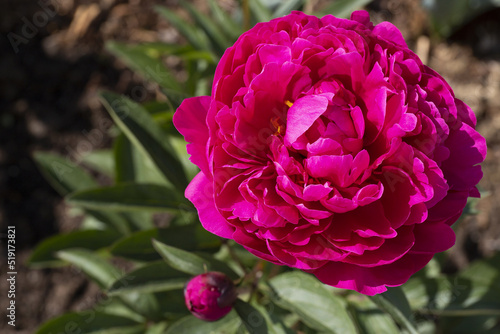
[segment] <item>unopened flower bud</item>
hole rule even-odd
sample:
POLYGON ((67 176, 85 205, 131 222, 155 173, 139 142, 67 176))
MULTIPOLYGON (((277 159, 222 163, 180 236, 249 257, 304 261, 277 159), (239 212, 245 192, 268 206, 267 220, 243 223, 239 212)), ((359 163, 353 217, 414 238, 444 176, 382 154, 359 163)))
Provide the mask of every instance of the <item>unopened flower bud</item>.
POLYGON ((221 318, 231 311, 233 304, 237 297, 235 287, 232 281, 225 274, 218 272, 209 272, 197 276, 191 279, 187 284, 184 291, 186 305, 192 314, 198 318, 207 321, 214 321, 221 318))

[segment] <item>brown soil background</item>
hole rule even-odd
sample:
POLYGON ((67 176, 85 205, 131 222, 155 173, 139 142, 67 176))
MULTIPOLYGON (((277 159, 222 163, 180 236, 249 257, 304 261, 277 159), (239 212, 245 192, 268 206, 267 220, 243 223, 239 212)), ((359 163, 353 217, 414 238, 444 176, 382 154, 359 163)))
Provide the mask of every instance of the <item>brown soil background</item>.
MULTIPOLYGON (((6 229, 8 225, 16 225, 17 280, 16 285, 16 327, 7 326, 4 310, 0 312, 0 333, 32 333, 41 323, 68 310, 80 310, 91 307, 100 296, 98 289, 79 272, 71 268, 28 270, 24 264, 34 246, 43 239, 56 233, 73 230, 80 222, 38 172, 31 157, 34 150, 54 151, 75 160, 91 150, 109 147, 111 140, 108 136, 90 137, 96 131, 102 133, 109 127, 110 119, 97 99, 97 90, 107 89, 130 96, 139 102, 154 97, 157 89, 139 77, 103 49, 104 41, 111 40, 134 42, 151 41, 182 42, 177 32, 155 14, 153 6, 159 4, 175 8, 179 1, 141 0, 62 0, 54 1, 58 13, 44 21, 40 2, 32 0, 0 0, 0 243, 0 309, 5 310, 7 298, 6 269, 6 229), (26 20, 39 25, 15 51, 7 37, 11 32, 21 35, 26 20)), ((465 268, 472 259, 490 256, 500 249, 500 206, 497 199, 500 188, 500 10, 493 10, 470 22, 447 41, 429 39, 427 14, 421 8, 418 0, 377 0, 368 6, 375 24, 386 19, 400 28, 409 44, 428 64, 446 78, 459 98, 471 106, 478 118, 478 130, 488 141, 488 155, 483 165, 484 177, 480 184, 481 189, 489 194, 478 203, 479 214, 466 219, 458 226, 456 246, 450 250, 450 271, 465 268)), ((234 7, 234 0, 219 0, 229 10, 234 7)), ((317 0, 312 3, 319 7, 323 1, 317 0)), ((203 9, 204 1, 195 1, 203 9)))

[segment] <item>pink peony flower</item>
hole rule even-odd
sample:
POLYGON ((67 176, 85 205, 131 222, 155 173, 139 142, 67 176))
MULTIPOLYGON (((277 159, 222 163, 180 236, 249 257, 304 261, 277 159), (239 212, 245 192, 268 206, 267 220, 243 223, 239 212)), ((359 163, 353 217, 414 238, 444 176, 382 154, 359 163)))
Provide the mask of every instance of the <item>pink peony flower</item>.
POLYGON ((236 299, 236 291, 233 282, 227 276, 222 273, 216 272, 209 272, 197 276, 191 279, 187 284, 184 291, 185 301, 186 305, 192 314, 201 320, 210 321, 215 321, 223 317, 232 310, 232 305, 236 299))
POLYGON ((469 196, 480 196, 475 186, 483 176, 479 164, 485 159, 486 142, 475 130, 476 118, 469 107, 454 96, 453 91, 441 76, 423 64, 407 46, 399 30, 387 21, 373 27, 367 12, 357 10, 348 21, 329 15, 321 19, 298 12, 256 26, 244 34, 224 54, 215 73, 212 95, 186 99, 174 115, 174 124, 189 143, 188 148, 192 162, 202 170, 187 187, 186 196, 197 208, 202 225, 209 231, 221 237, 233 239, 257 256, 273 263, 297 268, 313 274, 324 283, 370 295, 384 292, 387 286, 400 286, 413 274, 425 266, 435 253, 444 251, 454 245, 455 235, 450 227, 460 216, 469 196))

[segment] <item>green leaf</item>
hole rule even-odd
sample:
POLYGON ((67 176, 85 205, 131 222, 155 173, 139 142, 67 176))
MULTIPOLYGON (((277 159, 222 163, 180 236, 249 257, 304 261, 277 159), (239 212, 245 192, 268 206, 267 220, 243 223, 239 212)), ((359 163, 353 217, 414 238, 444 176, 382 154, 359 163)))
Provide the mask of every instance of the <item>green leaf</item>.
POLYGON ((87 166, 94 170, 104 174, 113 177, 115 168, 114 164, 115 164, 112 154, 110 150, 96 150, 86 154, 82 158, 82 162, 87 166))
POLYGON ((34 152, 34 158, 42 174, 52 186, 57 191, 63 196, 75 191, 98 186, 98 183, 82 168, 73 162, 68 155, 66 158, 55 154, 44 152, 34 152))
POLYGON ((55 253, 64 249, 71 248, 84 248, 90 250, 96 250, 110 245, 121 237, 121 234, 115 231, 109 230, 84 230, 82 231, 76 231, 65 234, 59 234, 46 239, 39 244, 32 253, 28 261, 28 264, 33 267, 48 267, 61 264, 62 262, 55 257, 55 253))
POLYGON ((199 224, 192 226, 175 226, 163 229, 155 229, 137 232, 116 242, 111 249, 111 253, 114 255, 138 261, 149 261, 161 259, 161 257, 152 245, 151 240, 155 239, 165 244, 169 245, 189 251, 214 251, 220 248, 221 243, 220 239, 202 228, 199 224))
POLYGON ((287 1, 282 1, 280 5, 276 9, 273 13, 272 16, 275 18, 290 14, 292 10, 298 10, 302 4, 303 5, 305 2, 305 0, 285 0, 287 1))
POLYGON ((229 47, 231 41, 228 41, 228 38, 214 22, 211 18, 209 18, 204 14, 199 11, 192 5, 186 2, 181 2, 181 4, 190 14, 195 21, 198 26, 207 34, 208 38, 212 41, 211 45, 213 45, 216 51, 221 57, 225 50, 225 49, 229 47))
POLYGON ((178 156, 179 156, 189 179, 193 179, 200 171, 198 167, 189 160, 190 156, 187 151, 187 142, 182 138, 177 137, 170 135, 169 137, 172 145, 176 151, 178 156))
POLYGON ((83 249, 68 249, 57 252, 57 256, 61 259, 72 264, 83 271, 86 274, 102 288, 106 289, 110 287, 112 283, 121 277, 121 272, 102 257, 93 252, 83 249))
POLYGON ((108 226, 116 230, 121 233, 127 235, 130 231, 130 227, 127 221, 123 216, 118 213, 101 211, 96 210, 86 209, 85 212, 91 215, 108 226))
POLYGON ((187 23, 173 11, 161 6, 157 6, 156 9, 158 13, 164 17, 178 30, 181 35, 185 37, 190 44, 197 49, 202 50, 209 50, 209 44, 204 33, 199 29, 187 23))
POLYGON ((236 40, 243 32, 241 26, 235 23, 235 21, 225 12, 223 10, 218 4, 215 0, 209 0, 209 4, 213 15, 215 20, 227 36, 230 36, 231 41, 236 40))
MULTIPOLYGON (((56 253, 58 257, 74 265, 85 273, 103 289, 108 289, 112 284, 119 285, 117 284, 128 285, 127 279, 131 277, 122 277, 121 272, 115 267, 102 257, 92 252, 81 249, 70 249, 56 253)), ((148 319, 156 321, 162 318, 161 312, 162 310, 156 298, 153 294, 145 293, 130 292, 119 296, 121 301, 132 310, 148 319)))
POLYGON ((116 138, 114 145, 114 154, 116 163, 115 178, 116 183, 121 183, 133 181, 139 183, 144 183, 165 184, 170 185, 170 183, 163 175, 152 161, 149 156, 140 151, 122 134, 116 138))
MULTIPOLYGON (((54 154, 42 152, 35 152, 34 157, 42 173, 49 182, 60 194, 64 196, 72 192, 90 188, 97 187, 98 183, 82 168, 71 162, 69 158, 64 158, 54 154)), ((87 210, 86 212, 109 226, 124 234, 128 233, 130 230, 126 220, 118 214, 114 213, 101 212, 92 210, 87 210)))
POLYGON ((116 162, 115 167, 115 182, 118 183, 127 182, 131 182, 136 181, 136 168, 134 160, 134 155, 132 149, 132 144, 125 135, 121 134, 115 139, 113 152, 114 154, 114 158, 116 162))
POLYGON ((407 298, 403 290, 399 287, 389 287, 386 292, 381 295, 385 298, 401 312, 405 317, 413 322, 413 314, 407 298))
POLYGON ((393 304, 391 300, 393 297, 386 297, 385 294, 380 294, 378 295, 370 296, 371 301, 375 303, 380 309, 384 311, 388 314, 401 326, 407 331, 411 334, 419 334, 415 327, 411 319, 406 316, 403 312, 404 310, 399 309, 397 305, 393 304))
POLYGON ((158 252, 171 267, 191 275, 198 275, 210 271, 219 271, 226 274, 232 279, 237 279, 238 275, 224 263, 213 258, 199 254, 195 254, 187 251, 164 244, 156 240, 153 240, 153 245, 158 252))
POLYGON ((105 92, 101 94, 102 99, 112 118, 132 143, 153 160, 160 170, 165 176, 179 191, 183 193, 188 183, 186 176, 181 163, 178 158, 175 151, 168 142, 168 138, 159 126, 154 121, 144 108, 127 98, 109 92, 105 92))
POLYGON ((457 284, 455 284, 453 293, 456 301, 460 300, 461 307, 488 308, 495 308, 500 310, 500 253, 490 258, 474 262, 466 269, 458 275, 457 284), (459 285, 460 281, 465 279, 471 282, 470 290, 463 284, 459 285))
POLYGON ((326 15, 331 14, 337 17, 344 18, 350 18, 351 13, 356 10, 360 9, 372 1, 373 0, 337 0, 327 7, 320 12, 317 16, 322 16, 326 15))
POLYGON ((185 304, 184 291, 180 289, 176 290, 172 290, 153 293, 158 302, 159 308, 161 311, 161 317, 164 319, 173 320, 177 320, 182 317, 191 314, 185 304))
POLYGON ((377 334, 381 333, 386 334, 399 334, 400 330, 390 316, 379 309, 375 304, 365 297, 360 298, 358 295, 354 295, 353 298, 349 299, 349 304, 351 304, 351 310, 354 315, 361 334, 377 334))
POLYGON ((403 287, 403 288, 411 303, 412 308, 417 310, 421 313, 434 315, 456 317, 500 315, 500 254, 488 259, 474 262, 471 266, 458 274, 453 276, 432 278, 416 277, 409 280, 403 287))
POLYGON ((152 56, 139 46, 129 45, 123 44, 115 41, 111 41, 106 44, 107 49, 125 62, 134 70, 138 72, 147 80, 153 81, 159 84, 163 89, 169 99, 178 105, 183 99, 187 97, 183 92, 183 86, 175 78, 168 68, 164 66, 161 58, 152 56))
POLYGON ((261 0, 250 0, 249 3, 250 9, 253 15, 259 23, 260 22, 266 22, 272 19, 272 14, 268 8, 263 4, 261 0))
POLYGON ((149 263, 127 274, 111 285, 108 291, 109 295, 118 295, 131 292, 140 292, 138 293, 165 291, 179 289, 183 289, 189 277, 189 276, 170 267, 163 261, 159 261, 157 262, 149 263))
POLYGON ((428 9, 433 29, 443 37, 448 37, 466 24, 471 20, 483 13, 495 7, 500 7, 500 2, 496 0, 456 0, 452 2, 444 0, 437 0, 433 1, 427 1, 423 2, 424 6, 428 9))
POLYGON ((145 330, 144 326, 128 318, 103 313, 91 309, 87 311, 67 313, 63 315, 48 321, 39 328, 36 334, 70 333, 91 334, 117 334, 121 333, 125 334, 140 333, 145 330))
POLYGON ((168 326, 168 323, 164 322, 159 322, 161 323, 154 324, 149 327, 145 333, 146 334, 164 334, 168 326))
POLYGON ((436 310, 443 309, 450 305, 455 298, 455 294, 468 295, 468 290, 470 290, 470 281, 462 279, 447 277, 428 278, 422 277, 413 277, 405 284, 402 287, 410 303, 411 308, 415 310, 428 309, 432 309, 436 310))
POLYGON ((241 323, 239 317, 232 311, 220 320, 213 322, 207 322, 199 319, 191 315, 185 317, 172 324, 168 329, 165 334, 212 334, 210 333, 219 334, 236 334, 237 329, 240 327, 241 323))
POLYGON ((234 305, 234 308, 241 320, 250 334, 291 334, 294 332, 290 329, 286 328, 284 324, 267 313, 267 311, 262 308, 257 309, 258 306, 254 306, 238 298, 234 305))
POLYGON ((271 297, 279 306, 294 312, 309 326, 323 332, 344 334, 357 333, 352 320, 347 313, 342 299, 334 295, 318 281, 309 275, 301 272, 288 272, 277 276, 270 280, 269 283, 272 290, 271 297))
POLYGON ((123 183, 113 186, 89 189, 71 194, 67 199, 70 204, 93 209, 102 209, 123 211, 136 210, 143 210, 166 211, 184 209, 187 204, 186 200, 177 194, 176 191, 165 186, 152 184, 123 183))
POLYGON ((147 319, 154 321, 159 321, 164 319, 163 314, 162 316, 163 309, 154 293, 144 293, 130 292, 130 293, 117 296, 129 309, 142 316, 147 319))
POLYGON ((135 321, 140 323, 145 322, 146 318, 134 311, 130 308, 123 302, 122 298, 116 297, 110 297, 106 295, 103 295, 102 300, 100 297, 97 301, 97 305, 93 306, 93 310, 94 309, 107 314, 128 318, 135 321))

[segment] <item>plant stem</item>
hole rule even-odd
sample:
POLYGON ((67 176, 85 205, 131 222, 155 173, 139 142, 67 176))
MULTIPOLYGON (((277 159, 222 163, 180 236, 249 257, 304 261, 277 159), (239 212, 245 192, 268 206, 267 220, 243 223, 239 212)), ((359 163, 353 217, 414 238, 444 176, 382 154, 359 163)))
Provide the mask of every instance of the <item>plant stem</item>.
POLYGON ((244 31, 246 31, 250 29, 250 14, 249 1, 247 0, 242 0, 243 19, 243 27, 244 31))
POLYGON ((242 270, 245 276, 248 275, 248 271, 244 264, 241 261, 227 240, 223 240, 222 242, 226 247, 228 250, 230 256, 242 270))
POLYGON ((466 309, 446 310, 426 309, 418 310, 418 313, 428 315, 432 315, 450 317, 478 316, 485 315, 497 316, 500 315, 500 310, 496 309, 466 309))
POLYGON ((418 334, 418 332, 414 326, 409 319, 404 316, 398 308, 391 303, 388 299, 381 295, 374 295, 369 298, 382 310, 388 314, 401 326, 406 329, 409 333, 414 334, 418 334))

